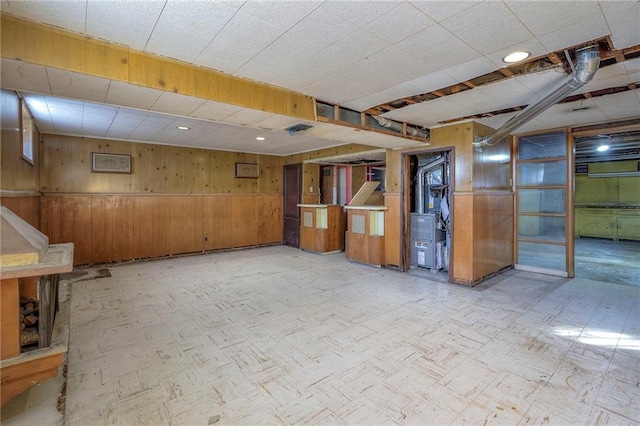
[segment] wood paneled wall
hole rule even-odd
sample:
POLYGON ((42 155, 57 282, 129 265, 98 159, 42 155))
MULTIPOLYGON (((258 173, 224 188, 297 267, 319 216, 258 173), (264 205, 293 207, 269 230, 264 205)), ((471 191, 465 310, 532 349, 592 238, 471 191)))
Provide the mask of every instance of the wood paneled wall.
POLYGON ((21 108, 20 101, 15 92, 7 90, 0 90, 0 98, 2 113, 0 142, 0 189, 15 191, 39 191, 38 174, 39 167, 38 156, 38 136, 36 131, 33 144, 34 154, 34 165, 28 162, 22 158, 21 131, 21 108))
POLYGON ((164 195, 46 194, 42 196, 42 230, 49 238, 51 243, 74 242, 74 265, 148 258, 220 249, 226 249, 282 242, 282 194, 248 195, 164 195))
POLYGON ((9 191, 0 191, 0 204, 4 206, 31 225, 37 229, 40 229, 40 193, 35 193, 28 195, 12 194, 8 194, 9 191))
POLYGON ((269 194, 282 192, 282 168, 284 164, 284 157, 221 151, 97 139, 51 135, 42 135, 41 152, 42 163, 40 180, 42 192, 87 193, 150 193, 193 194, 269 194), (127 154, 132 156, 132 174, 90 173, 90 156, 91 152, 100 152, 118 154, 127 154), (258 163, 260 175, 258 179, 235 178, 235 162, 258 163))

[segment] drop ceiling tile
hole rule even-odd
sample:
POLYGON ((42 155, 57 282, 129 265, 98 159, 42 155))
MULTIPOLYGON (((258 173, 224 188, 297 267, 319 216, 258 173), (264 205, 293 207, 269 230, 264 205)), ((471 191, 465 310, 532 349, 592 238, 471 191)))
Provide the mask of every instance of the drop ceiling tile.
POLYGON ((429 0, 425 1, 417 0, 411 0, 411 3, 425 13, 435 21, 440 22, 464 11, 481 2, 478 1, 437 1, 429 0))
POLYGON ((637 90, 618 93, 592 99, 602 111, 606 114, 607 118, 614 120, 631 117, 636 117, 640 116, 640 100, 638 96, 640 93, 640 89, 635 89, 637 90))
POLYGON ((519 82, 530 89, 536 96, 543 95, 559 84, 563 81, 568 79, 568 75, 565 73, 555 69, 542 72, 522 75, 517 77, 519 82))
MULTIPOLYGON (((187 8, 183 1, 167 1, 162 13, 157 22, 146 46, 145 51, 188 62, 193 62, 207 46, 229 22, 236 12, 235 9, 213 2, 202 2, 190 1, 187 8), (189 29, 188 33, 184 34, 187 27, 189 29)), ((240 21, 235 25, 250 28, 250 22, 244 23, 240 21)))
POLYGON ((224 123, 253 127, 258 123, 270 117, 272 114, 265 112, 247 108, 239 111, 229 116, 223 120, 224 123))
POLYGON ((244 108, 237 106, 208 100, 190 114, 192 117, 216 121, 222 121, 231 115, 243 109, 244 108))
POLYGON ((548 51, 555 51, 560 50, 587 42, 607 35, 610 32, 602 13, 591 17, 586 21, 568 26, 552 33, 546 34, 538 37, 538 39, 548 51))
POLYGON ((436 68, 443 69, 460 64, 479 57, 479 53, 470 47, 450 32, 438 25, 435 25, 398 43, 397 46, 412 55, 425 60, 431 65, 436 68))
POLYGON ((202 51, 197 55, 197 63, 202 66, 233 74, 244 64, 283 34, 282 30, 267 24, 252 16, 243 14, 239 12, 234 15, 228 23, 202 51), (243 46, 240 50, 237 46, 243 46))
POLYGON ((533 35, 507 7, 502 2, 488 1, 477 5, 441 22, 441 25, 477 51, 483 54, 487 54, 532 39, 533 35))
POLYGON ((495 65, 485 57, 479 57, 451 67, 443 70, 457 81, 466 81, 475 77, 477 77, 496 70, 495 65))
POLYGON ((560 1, 546 2, 542 5, 537 1, 515 1, 509 0, 505 2, 507 6, 534 35, 538 37, 561 30, 571 25, 589 22, 592 17, 598 15, 603 15, 598 2, 580 1, 560 1))
POLYGON ((274 114, 270 114, 267 118, 263 120, 258 122, 257 124, 261 129, 276 130, 283 130, 293 125, 300 123, 301 121, 299 118, 274 114))
POLYGON ((503 80, 492 84, 476 87, 478 88, 472 90, 486 95, 498 101, 492 108, 494 110, 502 109, 522 105, 527 105, 536 94, 531 89, 524 85, 516 78, 503 80))
POLYGON ((142 109, 149 110, 163 92, 162 91, 129 84, 111 80, 105 102, 109 104, 142 109))
POLYGON ((610 31, 611 37, 614 44, 615 48, 619 49, 628 47, 640 43, 640 9, 640 4, 636 1, 601 1, 599 4, 603 12, 610 31))
POLYGON ((163 92, 149 110, 170 114, 189 116, 197 109, 204 104, 206 100, 169 92, 163 92))
POLYGON ((435 22, 408 3, 402 3, 370 22, 362 27, 374 35, 391 43, 396 43, 432 26, 435 25, 435 22))
POLYGON ((2 58, 0 69, 0 79, 3 88, 17 90, 23 90, 38 93, 50 94, 51 92, 45 67, 8 59, 2 58))
POLYGON ((2 12, 25 18, 40 23, 44 23, 69 30, 76 33, 84 33, 85 29, 86 2, 82 1, 16 1, 6 2, 2 1, 2 12))
POLYGON ((594 91, 611 87, 623 86, 632 82, 623 63, 617 63, 598 70, 592 80, 587 84, 574 93, 582 93, 594 91))
POLYGON ((292 27, 323 3, 318 1, 248 1, 243 3, 239 11, 244 14, 250 15, 274 27, 286 30, 292 27))
POLYGON ((87 1, 86 32, 90 36, 131 47, 140 51, 144 49, 149 38, 166 2, 162 0, 150 0, 137 2, 118 2, 115 8, 113 2, 105 1, 87 1))
POLYGON ((47 72, 51 89, 53 95, 96 102, 104 102, 108 91, 110 81, 106 79, 76 73, 48 67, 47 72))

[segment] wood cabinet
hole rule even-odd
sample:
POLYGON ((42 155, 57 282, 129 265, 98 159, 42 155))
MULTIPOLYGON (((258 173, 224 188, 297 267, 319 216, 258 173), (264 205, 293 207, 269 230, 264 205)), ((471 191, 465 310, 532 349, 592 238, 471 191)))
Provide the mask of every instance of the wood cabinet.
POLYGON ((338 252, 344 250, 344 220, 342 207, 338 205, 310 204, 298 204, 300 211, 300 248, 307 251, 325 254, 338 252))
POLYGON ((346 257, 350 260, 373 265, 383 265, 385 261, 384 228, 385 214, 387 207, 381 206, 346 206, 347 214, 346 253, 346 257))
POLYGON ((575 214, 575 237, 588 237, 605 238, 615 240, 640 240, 640 209, 632 208, 604 208, 576 207, 575 214))

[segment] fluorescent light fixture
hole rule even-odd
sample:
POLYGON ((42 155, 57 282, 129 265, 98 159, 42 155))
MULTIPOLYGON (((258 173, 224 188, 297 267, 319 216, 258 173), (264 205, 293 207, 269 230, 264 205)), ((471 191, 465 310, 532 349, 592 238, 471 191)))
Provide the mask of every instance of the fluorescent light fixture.
POLYGON ((177 126, 177 129, 182 130, 189 130, 190 128, 186 126, 177 126))
POLYGON ((508 63, 513 63, 521 61, 529 57, 531 53, 526 51, 517 51, 509 54, 503 58, 502 59, 503 62, 508 63))
POLYGON ((597 150, 599 152, 603 152, 608 150, 609 149, 609 145, 604 144, 599 146, 598 145, 597 150))
POLYGON ((265 139, 265 137, 259 136, 255 138, 257 139, 256 140, 260 141, 264 141, 265 139))

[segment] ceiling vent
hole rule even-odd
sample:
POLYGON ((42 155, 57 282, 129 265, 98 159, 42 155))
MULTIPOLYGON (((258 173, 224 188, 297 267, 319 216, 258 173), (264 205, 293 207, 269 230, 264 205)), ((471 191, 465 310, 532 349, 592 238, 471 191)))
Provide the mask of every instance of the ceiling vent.
POLYGON ((313 127, 313 126, 305 124, 300 123, 289 127, 285 129, 289 135, 293 135, 296 133, 307 130, 313 127))

